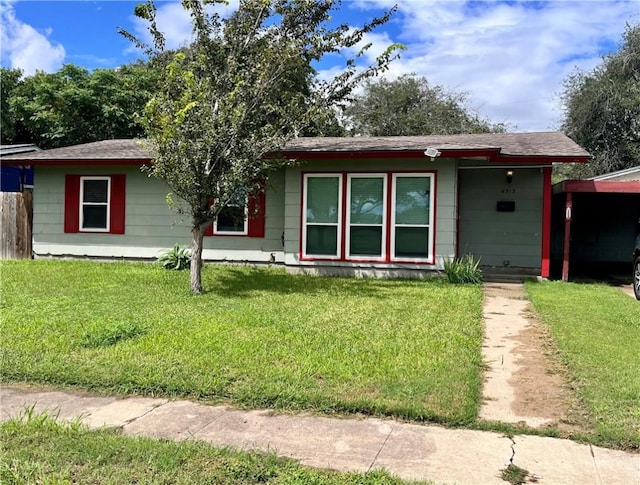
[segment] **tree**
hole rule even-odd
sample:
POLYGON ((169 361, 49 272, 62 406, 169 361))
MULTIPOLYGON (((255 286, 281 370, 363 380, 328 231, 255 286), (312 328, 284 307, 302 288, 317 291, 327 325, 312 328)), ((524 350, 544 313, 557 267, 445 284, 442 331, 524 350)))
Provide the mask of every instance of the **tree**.
POLYGON ((578 71, 568 77, 565 81, 562 96, 565 108, 562 130, 570 137, 593 155, 592 161, 587 165, 573 167, 568 175, 579 178, 591 176, 640 165, 640 24, 632 27, 627 25, 619 50, 604 57, 602 64, 589 73, 578 71))
MULTIPOLYGON (((8 114, 11 138, 10 142, 35 142, 42 148, 52 148, 107 139, 136 137, 144 133, 136 118, 136 113, 140 114, 153 92, 158 80, 157 69, 142 62, 113 69, 98 69, 91 72, 81 67, 70 64, 65 65, 56 73, 39 72, 22 80, 9 94, 6 103, 3 96, 3 143, 5 124, 5 108, 8 114)), ((3 91, 5 75, 3 70, 3 91)))
POLYGON ((0 68, 0 114, 1 118, 0 135, 2 144, 9 144, 14 141, 16 134, 16 125, 14 115, 10 108, 10 99, 21 84, 22 71, 18 69, 0 68))
MULTIPOLYGON (((349 59, 343 72, 331 80, 319 80, 311 66, 326 54, 357 46, 366 34, 389 19, 391 12, 358 28, 342 25, 334 27, 329 26, 330 14, 340 5, 338 0, 241 0, 239 9, 227 19, 210 12, 206 8, 219 0, 183 0, 182 4, 191 16, 193 24, 193 42, 188 50, 177 53, 162 71, 163 84, 145 109, 144 124, 150 149, 154 159, 147 171, 166 183, 172 192, 186 203, 191 219, 192 246, 191 289, 195 294, 203 291, 201 277, 203 236, 206 229, 229 202, 262 190, 270 172, 289 164, 279 153, 287 140, 334 115, 331 107, 345 99, 359 82, 385 70, 394 56, 395 46, 391 46, 371 65, 363 69, 357 67, 355 58, 349 59)), ((155 4, 151 0, 135 8, 136 16, 147 20, 154 46, 147 46, 126 32, 121 32, 153 56, 163 51, 164 37, 157 27, 155 4)), ((363 55, 366 45, 356 57, 363 55)))
POLYGON ((375 81, 367 81, 362 94, 358 95, 344 110, 351 133, 355 135, 380 136, 449 134, 499 132, 505 131, 504 125, 493 125, 468 109, 466 105, 466 94, 448 92, 441 86, 431 86, 425 77, 419 77, 414 74, 408 74, 393 80, 382 79, 375 81))

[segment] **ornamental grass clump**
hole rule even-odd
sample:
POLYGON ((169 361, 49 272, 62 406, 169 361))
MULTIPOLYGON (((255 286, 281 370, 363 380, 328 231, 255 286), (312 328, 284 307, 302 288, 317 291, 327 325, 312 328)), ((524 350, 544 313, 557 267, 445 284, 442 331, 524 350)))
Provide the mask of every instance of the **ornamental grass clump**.
POLYGON ((177 270, 177 271, 186 269, 190 267, 191 258, 191 254, 190 250, 183 246, 177 244, 172 248, 164 251, 158 259, 158 263, 164 268, 170 270, 177 270))
POLYGON ((468 254, 458 258, 446 260, 444 264, 444 270, 449 282, 453 284, 480 284, 483 280, 483 274, 481 269, 479 268, 480 260, 476 260, 472 255, 468 254))

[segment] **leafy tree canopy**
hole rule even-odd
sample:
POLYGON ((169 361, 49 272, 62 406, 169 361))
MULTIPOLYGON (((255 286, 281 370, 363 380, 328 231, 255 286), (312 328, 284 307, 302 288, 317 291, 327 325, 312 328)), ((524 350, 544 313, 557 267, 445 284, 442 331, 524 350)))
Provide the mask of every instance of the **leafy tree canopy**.
POLYGON ((466 106, 467 94, 448 92, 441 86, 432 86, 425 77, 419 77, 414 74, 408 74, 393 80, 382 79, 374 81, 368 80, 365 84, 362 94, 357 95, 344 111, 350 134, 372 136, 419 135, 499 132, 506 131, 503 124, 494 125, 482 118, 466 106))
MULTIPOLYGON (((183 0, 182 5, 190 13, 193 23, 193 42, 187 52, 178 52, 162 70, 162 85, 145 109, 144 126, 154 158, 150 173, 166 182, 174 194, 186 202, 192 221, 191 289, 197 293, 201 292, 202 241, 205 229, 228 202, 237 199, 238 194, 259 192, 270 172, 287 164, 286 160, 277 155, 288 139, 305 133, 310 127, 323 125, 334 113, 332 107, 344 101, 358 83, 385 70, 394 56, 396 46, 392 46, 365 68, 357 67, 357 57, 364 59, 365 46, 352 58, 347 60, 343 71, 333 79, 320 80, 311 66, 326 54, 341 52, 358 47, 366 34, 388 20, 390 13, 357 28, 348 25, 330 26, 331 15, 340 5, 339 0, 241 0, 239 9, 226 19, 206 8, 218 0, 183 0)), ((127 32, 121 32, 153 56, 164 51, 164 35, 157 29, 155 4, 151 0, 135 8, 136 16, 147 20, 154 45, 146 46, 127 32)))
POLYGON ((91 72, 81 67, 70 64, 65 65, 56 73, 39 72, 22 80, 15 70, 2 69, 2 143, 36 143, 42 148, 52 148, 107 139, 136 137, 144 133, 136 119, 155 90, 158 80, 158 71, 148 64, 140 62, 115 69, 98 69, 91 72), (12 81, 5 87, 5 79, 12 81))
POLYGON ((591 176, 640 165, 640 24, 627 27, 618 51, 603 58, 603 62, 590 73, 579 71, 569 76, 564 83, 563 99, 565 106, 564 120, 562 126, 564 132, 593 155, 592 161, 586 165, 573 167, 567 175, 578 178, 591 176))

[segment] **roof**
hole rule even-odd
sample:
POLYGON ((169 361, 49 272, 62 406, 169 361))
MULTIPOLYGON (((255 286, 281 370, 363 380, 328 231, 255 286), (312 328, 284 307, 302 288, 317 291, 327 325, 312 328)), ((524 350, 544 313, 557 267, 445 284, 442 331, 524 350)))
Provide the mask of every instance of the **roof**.
POLYGON ((38 151, 42 151, 37 145, 33 144, 12 144, 10 145, 0 145, 0 156, 3 156, 13 154, 29 152, 38 151))
MULTIPOLYGON (((413 136, 375 137, 307 137, 294 139, 286 144, 284 151, 287 156, 306 158, 316 158, 373 157, 379 156, 388 157, 406 156, 413 157, 425 157, 424 151, 428 148, 434 148, 441 152, 442 157, 482 156, 487 157, 492 161, 516 161, 520 159, 572 162, 586 162, 591 155, 561 132, 547 132, 545 133, 507 133, 413 136)), ((115 164, 142 163, 151 160, 150 153, 141 146, 141 140, 129 139, 100 141, 67 147, 2 157, 4 162, 22 162, 56 164, 74 164, 90 162, 115 164)))
POLYGON ((139 163, 150 160, 149 152, 141 147, 141 140, 133 139, 116 139, 114 140, 106 140, 59 148, 49 149, 37 152, 23 153, 5 156, 2 157, 3 163, 20 161, 23 162, 74 162, 99 161, 139 163))
POLYGON ((583 161, 590 157, 589 153, 561 132, 543 132, 541 133, 501 133, 413 136, 330 138, 298 138, 286 144, 286 151, 295 153, 318 152, 393 152, 419 151, 423 153, 427 148, 434 148, 442 152, 445 157, 448 151, 494 151, 504 156, 550 157, 561 158, 577 158, 583 161))
POLYGON ((598 181, 617 180, 640 180, 640 165, 638 166, 632 167, 589 178, 588 180, 598 181))

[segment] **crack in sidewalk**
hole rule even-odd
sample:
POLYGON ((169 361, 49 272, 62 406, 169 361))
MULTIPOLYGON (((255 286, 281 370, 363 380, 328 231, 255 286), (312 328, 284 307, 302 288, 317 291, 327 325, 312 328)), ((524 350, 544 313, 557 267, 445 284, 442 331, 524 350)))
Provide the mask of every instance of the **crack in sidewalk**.
POLYGON ((379 449, 376 454, 366 472, 370 472, 375 464, 381 452, 385 446, 389 439, 393 431, 394 426, 391 426, 391 428, 384 441, 379 449))

